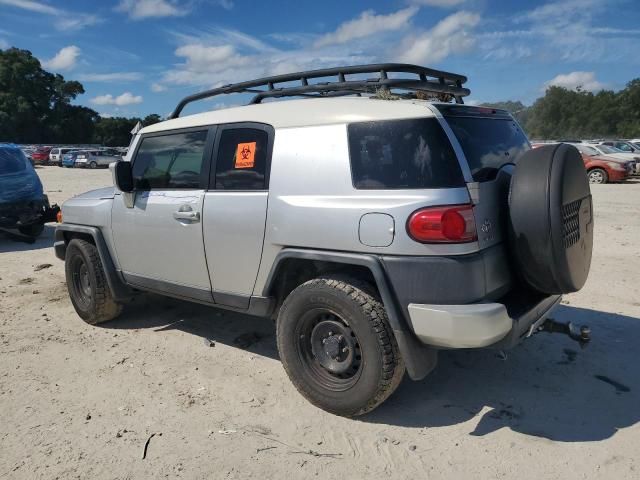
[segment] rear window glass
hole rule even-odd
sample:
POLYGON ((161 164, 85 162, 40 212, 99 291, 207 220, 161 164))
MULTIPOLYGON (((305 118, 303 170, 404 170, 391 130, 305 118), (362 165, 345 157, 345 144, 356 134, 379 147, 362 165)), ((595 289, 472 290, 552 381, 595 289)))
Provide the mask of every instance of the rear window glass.
POLYGON ((452 147, 442 128, 435 118, 354 123, 348 126, 349 146, 354 187, 358 189, 414 189, 460 187, 464 185, 461 169, 452 147))
POLYGON ((479 182, 494 179, 498 171, 503 165, 514 162, 521 154, 530 149, 528 140, 516 122, 510 119, 495 119, 458 116, 444 116, 462 147, 474 180, 479 182))
POLYGON ((18 150, 4 148, 0 148, 0 175, 4 175, 16 173, 26 170, 27 166, 27 162, 26 158, 22 152, 18 150))

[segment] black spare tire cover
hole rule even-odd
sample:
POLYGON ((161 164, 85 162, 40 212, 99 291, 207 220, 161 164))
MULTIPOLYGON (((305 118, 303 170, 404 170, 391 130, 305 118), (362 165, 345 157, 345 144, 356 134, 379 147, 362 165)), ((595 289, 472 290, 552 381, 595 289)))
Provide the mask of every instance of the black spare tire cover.
POLYGON ((520 276, 528 285, 545 294, 558 294, 574 292, 582 288, 586 281, 591 263, 593 240, 593 221, 591 193, 582 157, 576 148, 566 143, 540 147, 526 152, 518 159, 511 181, 509 196, 510 240, 511 248, 520 276))

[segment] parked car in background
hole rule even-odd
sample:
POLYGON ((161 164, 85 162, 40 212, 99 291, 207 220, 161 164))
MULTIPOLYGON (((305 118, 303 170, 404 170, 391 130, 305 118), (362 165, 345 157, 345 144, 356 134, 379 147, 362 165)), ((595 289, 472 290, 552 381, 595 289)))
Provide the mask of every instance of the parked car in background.
POLYGON ((634 173, 635 163, 631 161, 617 159, 602 155, 592 145, 574 144, 582 156, 590 183, 599 184, 617 182, 621 182, 629 178, 632 173, 634 173))
POLYGON ((115 155, 111 155, 108 151, 100 149, 94 150, 77 150, 64 155, 62 163, 64 167, 97 168, 107 168, 112 163, 121 160, 121 157, 115 155))
POLYGON ((35 151, 35 149, 28 147, 22 147, 21 149, 24 154, 33 166, 34 165, 34 161, 32 155, 35 151))
POLYGON ((62 159, 63 155, 75 151, 79 149, 71 147, 55 147, 50 150, 49 158, 50 162, 57 164, 59 166, 61 166, 62 159))
POLYGON ((636 175, 640 175, 640 156, 632 153, 622 151, 610 146, 598 144, 599 145, 586 145, 574 144, 579 150, 581 146, 591 148, 591 150, 587 149, 587 153, 592 154, 596 154, 604 157, 610 160, 616 160, 628 162, 632 162, 632 174, 636 175))
POLYGON ((599 144, 615 148, 623 152, 628 153, 632 153, 640 156, 640 148, 631 142, 629 141, 617 140, 615 141, 604 141, 599 144))
POLYGON ((44 193, 42 184, 35 170, 22 151, 17 145, 9 144, 0 144, 0 229, 16 229, 25 236, 36 237, 42 233, 46 222, 55 221, 59 210, 57 206, 51 207, 47 197, 44 193))
POLYGON ((34 164, 44 165, 49 162, 49 155, 52 147, 39 147, 33 152, 31 156, 34 164))

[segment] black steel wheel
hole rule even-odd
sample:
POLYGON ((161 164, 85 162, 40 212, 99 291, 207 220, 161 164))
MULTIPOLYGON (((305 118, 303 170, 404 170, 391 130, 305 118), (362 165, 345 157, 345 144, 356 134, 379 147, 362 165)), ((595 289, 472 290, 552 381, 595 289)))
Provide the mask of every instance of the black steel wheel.
POLYGON ((355 279, 340 276, 317 278, 304 283, 292 291, 283 304, 277 319, 277 337, 279 354, 287 374, 300 393, 313 404, 331 413, 346 416, 361 415, 374 409, 390 396, 402 380, 405 368, 382 303, 368 286, 355 279))
POLYGON ((312 376, 316 382, 333 391, 345 391, 358 381, 362 363, 362 353, 356 335, 346 321, 342 319, 333 311, 321 308, 308 311, 300 319, 298 327, 298 357, 308 375, 312 376))

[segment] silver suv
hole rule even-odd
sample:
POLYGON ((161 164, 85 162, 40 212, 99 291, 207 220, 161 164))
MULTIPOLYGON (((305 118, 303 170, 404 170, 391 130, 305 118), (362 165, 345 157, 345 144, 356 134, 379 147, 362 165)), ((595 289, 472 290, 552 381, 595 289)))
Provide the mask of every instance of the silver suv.
POLYGON ((550 322, 547 316, 564 293, 576 291, 585 283, 591 260, 593 222, 590 190, 582 160, 575 147, 562 144, 533 150, 518 124, 506 111, 462 105, 462 97, 469 94, 463 76, 410 65, 384 64, 317 70, 228 85, 183 99, 170 119, 137 132, 125 160, 111 166, 115 186, 89 192, 64 202, 55 242, 56 255, 65 262, 68 291, 79 317, 92 324, 116 319, 129 298, 141 290, 275 319, 279 354, 286 371, 299 392, 320 408, 346 417, 366 413, 382 403, 398 386, 406 370, 412 379, 422 379, 436 366, 439 349, 484 348, 507 349, 538 330, 561 330, 584 342, 589 332, 550 322), (182 107, 193 101, 231 92, 254 95, 248 106, 179 117, 182 107), (260 104, 261 100, 288 96, 313 97, 260 104))

